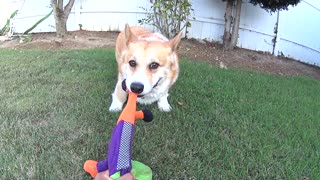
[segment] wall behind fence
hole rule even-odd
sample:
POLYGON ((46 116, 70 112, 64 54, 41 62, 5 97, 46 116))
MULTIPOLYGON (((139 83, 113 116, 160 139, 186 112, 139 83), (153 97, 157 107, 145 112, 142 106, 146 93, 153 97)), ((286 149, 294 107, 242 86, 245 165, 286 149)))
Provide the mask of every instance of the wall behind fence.
MULTIPOLYGON (((278 13, 269 13, 259 7, 251 5, 247 0, 243 0, 240 23, 239 37, 237 46, 248 49, 267 52, 288 57, 311 64, 320 66, 320 36, 318 32, 320 31, 320 24, 317 22, 320 18, 320 1, 314 0, 303 0, 295 7, 289 7, 289 11, 282 11, 278 13), (275 30, 278 21, 278 30, 276 34, 275 30)), ((139 7, 150 7, 149 0, 119 0, 115 1, 111 0, 76 0, 67 24, 69 31, 80 30, 80 23, 83 30, 104 31, 118 31, 123 29, 125 24, 138 25, 138 20, 145 17, 145 11, 139 7)), ((190 0, 195 10, 193 15, 197 20, 191 20, 192 26, 186 30, 185 36, 188 38, 205 39, 212 41, 222 42, 224 27, 225 2, 221 0, 190 0)), ((50 0, 15 0, 15 2, 20 1, 20 8, 18 16, 14 19, 13 26, 15 32, 22 33, 51 10, 50 4, 50 0)), ((55 32, 55 23, 52 15, 31 32, 55 32)), ((146 25, 146 28, 154 30, 154 28, 146 25)))
POLYGON ((275 53, 278 55, 282 55, 296 59, 310 64, 314 64, 320 67, 320 22, 319 24, 320 16, 320 1, 314 0, 305 0, 300 3, 295 7, 290 7, 288 11, 281 11, 279 17, 279 21, 278 34, 276 48, 275 53))
MULTIPOLYGON (((272 44, 272 40, 275 36, 274 32, 274 28, 277 20, 276 16, 270 14, 260 8, 254 6, 246 2, 243 1, 240 21, 239 36, 238 42, 237 46, 243 48, 261 51, 266 51, 272 53, 273 46, 272 44)), ((195 10, 194 14, 196 19, 191 21, 192 26, 188 28, 188 32, 187 36, 190 38, 202 39, 206 39, 216 41, 222 43, 222 39, 224 31, 224 16, 226 3, 221 0, 193 0, 192 3, 193 7, 195 10)))

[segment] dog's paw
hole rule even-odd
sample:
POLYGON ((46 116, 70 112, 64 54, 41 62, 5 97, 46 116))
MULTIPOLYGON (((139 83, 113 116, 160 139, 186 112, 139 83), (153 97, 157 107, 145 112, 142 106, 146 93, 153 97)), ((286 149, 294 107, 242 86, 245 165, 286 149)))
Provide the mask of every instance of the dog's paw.
POLYGON ((109 111, 112 112, 117 112, 122 110, 122 107, 118 107, 110 105, 112 106, 109 107, 109 111))
POLYGON ((109 109, 110 112, 118 112, 122 110, 122 108, 120 107, 116 107, 110 106, 109 109))
POLYGON ((167 100, 163 101, 158 101, 158 107, 160 110, 161 111, 168 112, 172 109, 170 105, 167 100))
POLYGON ((117 112, 122 110, 122 108, 123 104, 121 102, 117 102, 113 101, 109 108, 109 111, 112 112, 117 112))

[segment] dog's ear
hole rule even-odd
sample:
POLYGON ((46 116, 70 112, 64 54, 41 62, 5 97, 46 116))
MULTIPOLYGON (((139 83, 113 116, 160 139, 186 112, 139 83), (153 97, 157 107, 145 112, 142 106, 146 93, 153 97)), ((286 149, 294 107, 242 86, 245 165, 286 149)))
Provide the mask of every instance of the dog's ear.
POLYGON ((173 51, 175 51, 177 48, 182 36, 182 32, 179 32, 173 39, 169 40, 169 42, 168 43, 172 50, 173 51))
POLYGON ((179 63, 177 55, 175 54, 176 55, 172 56, 171 60, 170 67, 172 74, 171 84, 175 83, 176 79, 177 80, 179 72, 179 63))
POLYGON ((137 38, 132 32, 128 24, 126 24, 125 27, 125 35, 126 43, 127 47, 131 42, 133 42, 137 40, 137 38))

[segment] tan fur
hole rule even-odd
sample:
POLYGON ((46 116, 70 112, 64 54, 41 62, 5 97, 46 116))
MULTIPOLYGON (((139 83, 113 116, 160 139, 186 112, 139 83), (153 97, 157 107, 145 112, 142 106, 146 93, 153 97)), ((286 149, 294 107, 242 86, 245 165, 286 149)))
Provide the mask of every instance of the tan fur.
MULTIPOLYGON (((169 88, 174 84, 178 77, 179 71, 178 57, 176 50, 181 38, 181 32, 174 38, 170 40, 159 34, 151 32, 141 27, 129 27, 127 24, 124 31, 120 33, 116 41, 116 49, 115 53, 118 66, 118 80, 113 97, 113 101, 109 110, 114 111, 121 110, 123 104, 126 98, 126 93, 121 89, 121 84, 124 79, 128 79, 128 83, 133 82, 140 82, 144 84, 145 88, 144 92, 140 93, 144 96, 138 99, 138 102, 145 104, 149 104, 153 102, 158 101, 159 108, 164 111, 169 111, 171 107, 166 100, 168 95, 169 88), (158 63, 160 66, 156 69, 150 69, 150 63, 158 63), (136 62, 137 66, 131 67, 129 64, 130 59, 136 62)), ((126 87, 130 87, 129 83, 126 87)))

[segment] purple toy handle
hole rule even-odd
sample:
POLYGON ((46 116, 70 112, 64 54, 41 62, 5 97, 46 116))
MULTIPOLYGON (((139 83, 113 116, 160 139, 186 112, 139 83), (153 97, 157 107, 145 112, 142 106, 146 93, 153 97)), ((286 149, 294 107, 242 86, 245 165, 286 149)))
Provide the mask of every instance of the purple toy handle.
POLYGON ((99 161, 97 166, 98 170, 98 172, 101 172, 109 169, 110 176, 111 176, 119 171, 121 176, 127 173, 131 172, 132 166, 132 144, 134 131, 134 127, 135 126, 130 123, 124 121, 120 121, 113 131, 108 148, 107 159, 105 160, 99 161))

